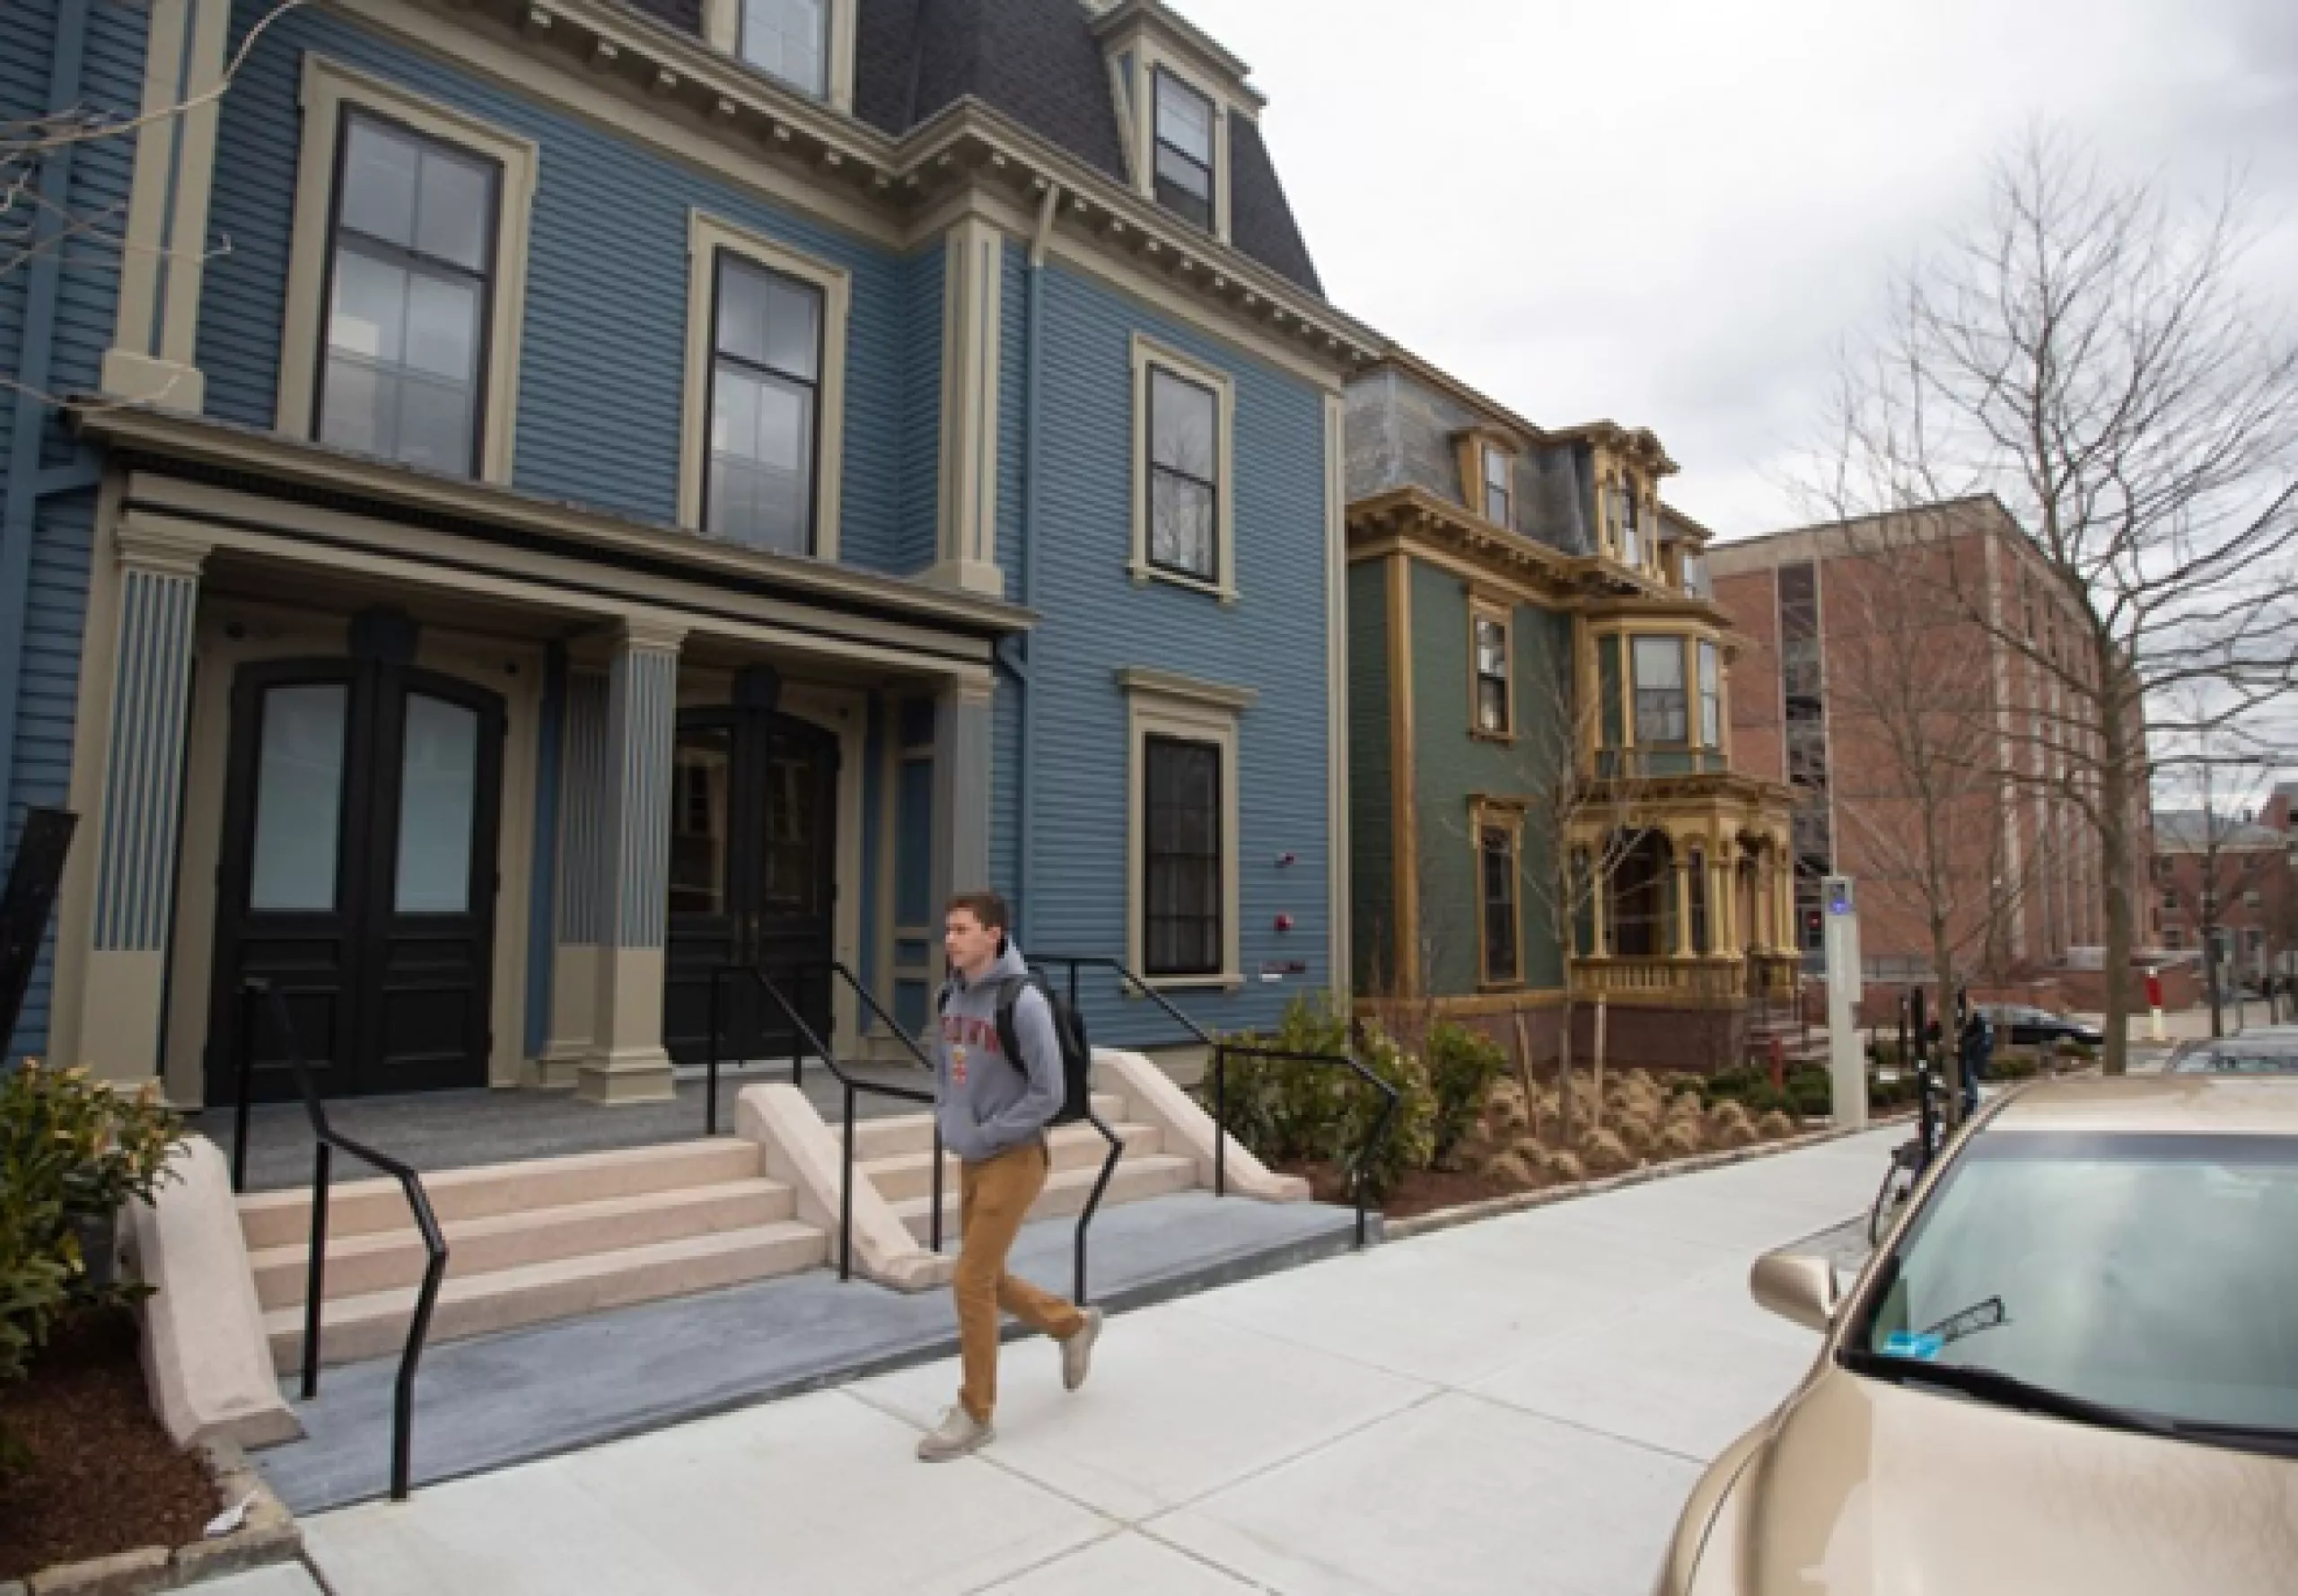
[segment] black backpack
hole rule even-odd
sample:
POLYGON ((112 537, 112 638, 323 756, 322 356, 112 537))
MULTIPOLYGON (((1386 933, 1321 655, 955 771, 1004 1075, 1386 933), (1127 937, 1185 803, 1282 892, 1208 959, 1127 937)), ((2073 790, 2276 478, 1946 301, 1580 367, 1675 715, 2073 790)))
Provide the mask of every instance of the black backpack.
MULTIPOLYGON (((1057 1127, 1085 1121, 1091 1112, 1091 1054, 1083 1019, 1050 989, 1039 973, 1002 978, 996 1009, 996 1022, 1003 1053, 1014 1068, 1027 1074, 1015 1022, 1015 1010, 1023 990, 1034 987, 1048 1003, 1059 1043, 1064 1089, 1063 1100, 1048 1126, 1057 1127)), ((937 1010, 945 1009, 948 995, 946 987, 937 1001, 937 1010)))

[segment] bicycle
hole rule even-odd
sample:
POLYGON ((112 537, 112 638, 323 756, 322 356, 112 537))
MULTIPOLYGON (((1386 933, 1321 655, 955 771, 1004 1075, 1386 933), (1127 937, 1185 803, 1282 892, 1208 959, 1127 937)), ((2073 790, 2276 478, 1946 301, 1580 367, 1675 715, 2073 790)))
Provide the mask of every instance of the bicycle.
POLYGON ((1944 1138, 1944 1118, 1941 1111, 1943 1085, 1934 1066, 1927 1061, 1917 1065, 1918 1119, 1916 1135, 1893 1150, 1890 1163, 1870 1212, 1868 1228, 1870 1246, 1880 1246, 1882 1237, 1942 1149, 1944 1138))

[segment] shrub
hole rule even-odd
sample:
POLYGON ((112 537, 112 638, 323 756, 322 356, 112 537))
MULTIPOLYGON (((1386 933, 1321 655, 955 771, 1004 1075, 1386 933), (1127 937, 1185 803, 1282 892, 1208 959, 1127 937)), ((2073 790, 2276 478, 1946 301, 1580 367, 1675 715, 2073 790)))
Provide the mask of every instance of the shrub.
POLYGON ((1871 1060, 1877 1065, 1896 1066, 1900 1061, 1900 1048, 1897 1038, 1876 1038, 1870 1042, 1869 1052, 1871 1060))
POLYGON ((1426 1070, 1435 1103, 1432 1132, 1434 1163, 1448 1165, 1459 1146, 1477 1123, 1508 1063, 1504 1049, 1484 1034, 1452 1022, 1440 1022, 1430 1030, 1426 1046, 1426 1070))
POLYGON ((1827 1069, 1807 1068, 1796 1072, 1787 1078, 1785 1107, 1788 1113, 1803 1118, 1820 1118, 1832 1113, 1832 1079, 1827 1069))
MULTIPOLYGON (((1302 1062, 1232 1051, 1226 1059, 1226 1127, 1263 1159, 1277 1162, 1321 1162, 1345 1166, 1356 1156, 1386 1103, 1344 1065, 1302 1062)), ((1397 1110, 1367 1174, 1372 1197, 1385 1197, 1405 1173, 1429 1167, 1433 1160, 1437 1104, 1425 1068, 1371 1024, 1352 1050, 1349 1016, 1327 996, 1302 995, 1289 1005, 1276 1033, 1234 1038, 1239 1048, 1315 1056, 1353 1056, 1398 1092, 1397 1110)), ((1197 1088, 1199 1101, 1210 1109, 1215 1100, 1211 1075, 1197 1088)))
POLYGON ((1759 1121, 1756 1127, 1759 1135, 1766 1140, 1778 1140, 1795 1135, 1799 1127, 1787 1114, 1774 1112, 1766 1115, 1759 1121))
POLYGON ((2005 1081, 2020 1081, 2031 1078, 2039 1073, 2040 1066, 2034 1055, 2023 1053, 2006 1053, 1996 1056, 1988 1067, 1990 1074, 1996 1079, 2005 1081))
MULTIPOLYGON (((0 1076, 0 1385, 20 1379, 58 1316, 72 1307, 130 1302, 145 1293, 138 1285, 92 1283, 79 1232, 85 1222, 107 1222, 130 1198, 149 1202, 171 1172, 167 1163, 184 1134, 180 1119, 160 1102, 155 1083, 132 1097, 91 1078, 84 1070, 55 1071, 28 1058, 16 1071, 0 1076)), ((0 1463, 6 1462, 4 1438, 0 1436, 0 1463)))

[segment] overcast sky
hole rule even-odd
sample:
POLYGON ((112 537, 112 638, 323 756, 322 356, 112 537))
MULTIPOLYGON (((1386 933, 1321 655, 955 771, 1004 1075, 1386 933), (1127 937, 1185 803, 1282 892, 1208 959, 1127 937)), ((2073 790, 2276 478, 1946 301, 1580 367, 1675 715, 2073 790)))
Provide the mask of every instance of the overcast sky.
POLYGON ((1249 62, 1270 102, 1263 125, 1334 303, 1538 424, 1560 426, 1601 417, 1654 429, 1682 469, 1667 496, 1727 538, 1801 520, 1784 484, 1823 397, 1836 346, 1873 312, 1891 267, 1985 202, 1987 161, 2038 118, 2092 139, 2110 162, 2207 188, 2241 165, 2268 226, 2260 274, 2298 300, 2298 0, 1177 0, 1180 9, 1249 62))

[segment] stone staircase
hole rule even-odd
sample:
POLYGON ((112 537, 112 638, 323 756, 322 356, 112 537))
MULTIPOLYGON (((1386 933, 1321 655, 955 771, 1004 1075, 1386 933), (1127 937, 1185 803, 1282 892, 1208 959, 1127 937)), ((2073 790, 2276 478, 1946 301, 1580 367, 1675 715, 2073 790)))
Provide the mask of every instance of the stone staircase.
MULTIPOLYGON (((923 1244, 931 1237, 933 1121, 922 1114, 873 1121, 856 1127, 856 1157, 860 1169, 914 1237, 923 1244)), ((1197 1185, 1197 1161, 1164 1152, 1162 1132, 1153 1125, 1127 1120, 1126 1099, 1115 1094, 1096 1093, 1094 1109, 1123 1143, 1126 1149, 1102 1202, 1103 1208, 1188 1189, 1197 1185)), ((1102 1167, 1108 1144, 1091 1124, 1066 1126, 1051 1133, 1052 1171, 1044 1192, 1031 1212, 1032 1220, 1064 1217, 1081 1213, 1102 1167)), ((959 1162, 944 1155, 944 1250, 954 1250, 960 1232, 959 1162)))
MULTIPOLYGON (((827 1260, 831 1241, 822 1230, 797 1220, 792 1188, 766 1178, 759 1146, 745 1140, 724 1138, 434 1173, 424 1180, 450 1248, 450 1264, 431 1328, 432 1341, 456 1339, 806 1270, 827 1260)), ((388 1179, 338 1183, 330 1204, 322 1341, 323 1362, 330 1365, 396 1354, 403 1345, 427 1257, 399 1185, 388 1179)), ((307 1188, 242 1197, 239 1215, 275 1367, 284 1372, 300 1365, 306 1293, 311 1196, 307 1188)))
MULTIPOLYGON (((430 1333, 432 1342, 454 1340, 802 1272, 833 1261, 838 1125, 826 1125, 799 1099, 816 1159, 811 1204, 767 1132, 431 1173, 424 1179, 451 1251, 430 1333)), ((396 1355, 404 1345, 428 1256, 397 1182, 376 1179, 338 1182, 330 1203, 321 1360, 330 1365, 396 1355)), ((300 1366, 307 1282, 310 1191, 300 1188, 240 1197, 237 1215, 273 1365, 284 1376, 300 1366)), ((1159 1084, 1136 1107, 1125 1092, 1097 1092, 1094 1109, 1125 1144, 1102 1208, 1192 1189, 1209 1179, 1204 1153, 1175 1143, 1176 1108, 1171 1089, 1159 1084)), ((925 1114, 863 1120, 855 1127, 857 1173, 893 1216, 890 1233, 924 1249, 932 1231, 933 1120, 925 1114)), ((1053 1171, 1031 1218, 1065 1218, 1082 1211, 1099 1176, 1108 1144, 1090 1123, 1052 1132, 1053 1171)), ((943 1254, 956 1253, 960 1223, 959 1164, 944 1158, 943 1254)), ((1251 1179, 1238 1156, 1232 1178, 1251 1179)))

